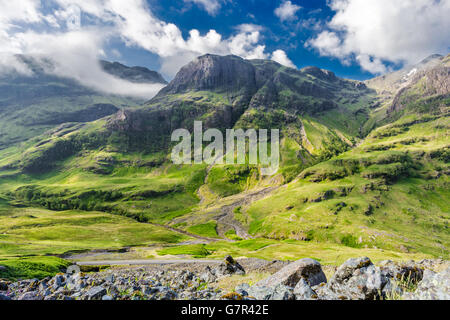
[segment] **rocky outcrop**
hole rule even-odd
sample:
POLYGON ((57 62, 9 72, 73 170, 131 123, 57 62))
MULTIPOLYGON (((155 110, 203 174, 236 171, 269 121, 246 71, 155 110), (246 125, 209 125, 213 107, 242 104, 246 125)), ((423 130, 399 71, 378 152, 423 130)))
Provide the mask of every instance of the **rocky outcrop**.
POLYGON ((321 299, 330 300, 369 300, 380 299, 382 296, 382 292, 385 287, 390 281, 388 277, 382 272, 380 268, 375 266, 368 257, 363 258, 350 259, 337 269, 335 274, 326 286, 322 286, 315 288, 318 295, 321 299))
MULTIPOLYGON (((80 272, 78 267, 68 268, 66 274, 59 274, 52 278, 25 280, 12 283, 5 282, 0 287, 0 300, 173 300, 177 299, 186 300, 334 300, 363 300, 386 299, 421 300, 448 300, 450 296, 450 268, 447 261, 426 260, 418 262, 395 263, 387 260, 376 267, 367 257, 350 259, 339 267, 328 283, 319 263, 311 259, 303 259, 289 264, 281 269, 272 276, 252 286, 245 283, 236 286, 231 293, 218 288, 217 283, 227 277, 243 275, 245 271, 241 264, 228 255, 222 265, 202 269, 197 265, 185 266, 180 269, 165 267, 152 269, 143 267, 112 269, 102 272, 85 274, 80 272), (409 274, 414 277, 406 282, 416 288, 412 293, 405 285, 404 277, 409 274), (444 265, 448 267, 439 273, 428 268, 442 269, 444 265)), ((239 261, 251 270, 256 271, 254 264, 245 259, 239 261)))
POLYGON ((322 270, 320 263, 315 260, 311 259, 302 259, 290 264, 279 271, 270 277, 264 280, 257 283, 256 286, 275 287, 280 284, 294 288, 298 283, 302 279, 306 281, 310 286, 314 286, 318 285, 327 281, 326 277, 322 270))
POLYGON ((112 75, 125 80, 136 83, 148 83, 167 84, 167 81, 157 72, 148 69, 144 67, 129 67, 117 62, 112 63, 107 61, 102 60, 100 63, 104 71, 112 75))
POLYGON ((186 92, 190 90, 200 91, 207 90, 211 90, 221 92, 236 92, 243 91, 250 95, 256 91, 255 69, 251 63, 237 56, 228 56, 224 57, 215 55, 207 54, 196 59, 181 69, 171 83, 158 94, 157 98, 169 94, 177 94, 186 92))
POLYGON ((415 292, 409 293, 404 294, 402 298, 405 300, 450 300, 450 267, 440 273, 437 273, 433 271, 429 270, 425 270, 424 272, 422 281, 419 284, 415 292))

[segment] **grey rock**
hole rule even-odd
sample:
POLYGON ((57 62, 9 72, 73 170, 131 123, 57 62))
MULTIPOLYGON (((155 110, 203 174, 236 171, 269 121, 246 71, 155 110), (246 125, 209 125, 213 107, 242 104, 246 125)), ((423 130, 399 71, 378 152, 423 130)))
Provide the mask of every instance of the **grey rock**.
POLYGON ((18 300, 27 301, 34 301, 41 300, 41 298, 38 293, 34 292, 27 292, 20 296, 18 300))
POLYGON ((441 273, 437 273, 430 270, 425 270, 423 277, 423 279, 419 284, 417 290, 413 293, 408 293, 401 297, 405 300, 450 300, 450 267, 441 273))
POLYGON ((293 292, 295 290, 291 287, 285 286, 280 284, 281 285, 276 286, 271 297, 270 300, 283 301, 289 301, 297 299, 293 292))
POLYGON ((222 264, 217 267, 213 273, 218 276, 224 276, 237 274, 238 275, 244 275, 245 271, 243 267, 230 256, 227 256, 222 264))
POLYGON ((288 265, 270 277, 261 281, 256 285, 266 287, 275 287, 280 284, 291 287, 295 287, 300 280, 303 279, 311 286, 314 286, 327 281, 326 277, 322 270, 320 263, 315 260, 311 259, 302 259, 288 265))
POLYGON ((317 295, 316 293, 310 286, 306 281, 305 279, 301 279, 297 284, 293 292, 296 298, 296 300, 308 300, 317 299, 317 295))
POLYGON ((424 271, 422 267, 418 264, 413 261, 406 263, 399 263, 388 260, 380 262, 380 268, 385 275, 391 279, 397 281, 406 281, 410 282, 414 284, 422 280, 424 271))
POLYGON ((53 287, 55 290, 64 285, 65 281, 66 281, 65 277, 61 275, 57 275, 54 279, 54 282, 53 287))
POLYGON ((217 275, 216 277, 215 271, 208 266, 207 266, 205 270, 200 276, 200 280, 207 283, 212 283, 216 281, 217 279, 217 275))
POLYGON ((316 292, 319 296, 320 299, 331 300, 372 300, 380 298, 384 288, 390 281, 388 277, 377 267, 373 265, 369 258, 365 257, 364 258, 350 259, 340 266, 332 278, 327 285, 316 288, 316 292))
POLYGON ((109 274, 111 275, 108 275, 105 279, 106 282, 113 283, 115 282, 115 276, 113 274, 109 274))
POLYGON ((0 294, 0 301, 7 301, 11 300, 11 298, 3 294, 0 294))
POLYGON ((243 297, 248 297, 249 295, 248 291, 250 290, 250 285, 245 283, 246 284, 242 284, 238 285, 235 289, 235 292, 242 296, 243 297))
POLYGON ((106 289, 100 286, 90 288, 86 294, 88 300, 100 300, 105 294, 106 296, 107 291, 106 289))
POLYGON ((70 275, 79 274, 81 273, 80 267, 77 265, 71 265, 73 266, 69 266, 66 271, 66 274, 70 275))
POLYGON ((114 298, 109 295, 106 295, 102 297, 102 300, 105 301, 112 301, 113 299, 114 298))
POLYGON ((249 296, 261 301, 266 300, 270 300, 273 294, 273 289, 269 288, 271 287, 259 286, 256 285, 249 288, 248 293, 249 296))
POLYGON ((293 288, 280 284, 275 287, 260 286, 258 285, 253 286, 248 289, 248 297, 253 298, 257 300, 263 301, 272 300, 295 300, 295 296, 293 292, 293 288))

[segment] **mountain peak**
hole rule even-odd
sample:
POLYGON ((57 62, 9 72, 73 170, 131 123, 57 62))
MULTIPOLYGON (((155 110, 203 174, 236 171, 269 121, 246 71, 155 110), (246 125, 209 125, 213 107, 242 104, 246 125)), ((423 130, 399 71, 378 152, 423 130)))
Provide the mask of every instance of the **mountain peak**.
POLYGON ((171 83, 161 91, 159 95, 181 93, 191 90, 201 91, 204 90, 209 90, 229 92, 241 91, 242 88, 256 88, 255 77, 255 70, 252 64, 248 61, 234 55, 222 56, 210 54, 206 54, 197 58, 182 68, 171 83))
POLYGON ((439 54, 433 54, 429 56, 420 62, 419 64, 426 64, 431 61, 434 60, 443 58, 443 56, 439 54))
POLYGON ((118 62, 110 62, 102 60, 101 59, 100 63, 104 71, 112 75, 125 80, 136 83, 156 83, 167 84, 167 81, 158 72, 150 70, 144 67, 129 67, 118 62))

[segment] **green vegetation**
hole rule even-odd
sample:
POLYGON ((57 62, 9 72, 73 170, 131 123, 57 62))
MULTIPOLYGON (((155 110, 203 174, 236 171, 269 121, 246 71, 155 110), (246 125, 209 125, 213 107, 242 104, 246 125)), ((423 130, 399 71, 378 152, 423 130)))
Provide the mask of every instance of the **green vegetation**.
POLYGON ((204 258, 210 255, 211 253, 207 250, 205 245, 201 244, 197 245, 191 245, 172 247, 166 248, 158 251, 158 254, 163 256, 166 255, 190 255, 194 257, 195 258, 204 258))
POLYGON ((201 224, 189 227, 187 230, 192 233, 198 235, 211 238, 215 238, 218 237, 217 230, 216 231, 217 225, 218 224, 214 221, 203 224, 201 224))
MULTIPOLYGON (((429 82, 420 77, 398 92, 385 86, 398 86, 398 76, 375 80, 367 82, 369 88, 362 83, 336 78, 333 73, 314 68, 293 70, 268 61, 243 62, 235 57, 233 62, 267 77, 257 86, 228 87, 220 83, 213 91, 195 90, 190 82, 185 91, 170 87, 145 106, 126 110, 118 116, 95 121, 65 124, 57 128, 49 123, 35 123, 45 110, 49 116, 61 108, 61 114, 87 111, 69 106, 66 98, 38 101, 30 106, 39 111, 30 123, 18 123, 4 116, 6 135, 0 133, 0 264, 8 267, 6 277, 39 277, 55 272, 64 266, 64 261, 46 256, 97 249, 119 249, 125 247, 160 248, 149 256, 185 255, 200 258, 222 258, 226 255, 288 260, 311 257, 325 264, 339 264, 351 257, 366 255, 375 261, 386 259, 399 260, 434 257, 448 258, 450 205, 449 173, 450 149, 447 132, 450 126, 448 93, 440 93, 441 87, 432 82, 441 75, 438 68, 429 82), (203 120, 210 128, 280 128, 280 171, 274 177, 262 177, 258 165, 174 165, 170 160, 170 134, 173 128, 192 128, 194 119, 203 120), (207 244, 177 246, 181 242, 193 240, 188 234, 221 240, 207 244), (231 227, 230 218, 238 221, 250 235, 249 240, 242 240, 231 227), (20 143, 2 145, 6 140, 20 143)), ((75 101, 104 103, 108 101, 80 92, 75 101)), ((19 108, 10 115, 16 119, 26 119, 28 110, 19 108)))
POLYGON ((0 266, 5 267, 5 270, 0 270, 0 279, 16 280, 19 279, 42 279, 46 277, 52 277, 59 273, 64 271, 71 263, 62 259, 54 257, 27 257, 29 258, 24 258, 5 260, 0 260, 0 266))

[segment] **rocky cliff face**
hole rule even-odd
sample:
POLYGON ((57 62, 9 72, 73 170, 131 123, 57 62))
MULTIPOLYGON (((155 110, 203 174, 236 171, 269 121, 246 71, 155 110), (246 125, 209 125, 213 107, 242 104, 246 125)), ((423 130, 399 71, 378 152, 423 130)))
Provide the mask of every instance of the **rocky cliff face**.
POLYGON ((167 126, 171 128, 177 125, 190 129, 194 120, 201 118, 207 127, 222 128, 232 128, 238 123, 243 126, 258 126, 253 122, 255 112, 261 115, 257 117, 264 126, 276 127, 293 122, 287 119, 301 115, 315 116, 331 110, 342 113, 348 113, 349 117, 355 117, 351 104, 360 105, 360 100, 371 92, 363 83, 338 78, 334 73, 314 67, 310 67, 299 70, 285 67, 273 61, 263 60, 245 60, 236 56, 220 56, 208 54, 198 58, 182 68, 170 84, 161 90, 155 98, 148 102, 147 107, 139 111, 128 111, 137 113, 141 116, 129 116, 126 124, 121 124, 121 117, 116 117, 109 122, 108 127, 114 130, 118 129, 126 135, 133 134, 127 129, 123 131, 121 129, 139 127, 141 132, 152 131, 155 125, 147 120, 143 126, 141 119, 148 118, 144 113, 154 114, 158 110, 165 110, 167 126), (273 123, 272 113, 277 112, 277 122, 273 123), (132 123, 136 117, 137 123, 132 123))
POLYGON ((174 94, 184 93, 191 90, 199 91, 210 90, 218 92, 238 92, 242 90, 249 94, 253 93, 256 89, 255 69, 251 63, 243 59, 236 56, 228 56, 224 57, 213 55, 206 55, 196 59, 181 69, 172 82, 160 92, 159 96, 174 94))
POLYGON ((108 73, 117 77, 131 82, 138 83, 156 83, 167 84, 167 81, 157 72, 148 69, 143 67, 129 67, 124 65, 117 62, 112 63, 107 61, 100 61, 102 68, 108 73))
POLYGON ((436 62, 433 67, 429 67, 415 73, 415 74, 404 87, 399 90, 394 99, 392 104, 388 110, 388 114, 413 108, 417 112, 416 107, 417 101, 421 101, 424 104, 429 104, 431 108, 442 107, 449 107, 448 99, 450 95, 450 68, 449 55, 447 58, 439 57, 435 60, 430 60, 436 62))

